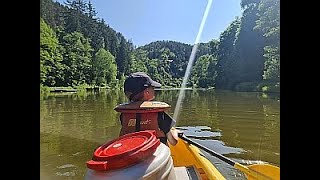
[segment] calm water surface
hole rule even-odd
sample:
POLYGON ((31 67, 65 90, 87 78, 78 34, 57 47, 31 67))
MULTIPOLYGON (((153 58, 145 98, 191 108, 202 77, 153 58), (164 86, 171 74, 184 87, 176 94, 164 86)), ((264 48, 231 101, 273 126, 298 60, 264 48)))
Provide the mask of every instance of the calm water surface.
MULTIPOLYGON (((242 164, 248 165, 257 163, 261 161, 280 166, 280 97, 276 94, 266 94, 250 92, 238 92, 211 90, 206 91, 200 90, 187 90, 180 114, 177 120, 177 125, 189 136, 201 144, 242 164)), ((105 91, 100 93, 70 94, 55 94, 40 97, 40 178, 44 180, 77 179, 82 180, 86 171, 86 162, 92 158, 92 154, 95 148, 111 139, 118 137, 120 129, 119 114, 112 109, 120 103, 127 102, 122 91, 105 91)), ((213 162, 227 179, 244 179, 243 173, 222 161, 204 152, 208 159, 213 162)), ((169 112, 172 116, 179 93, 178 89, 157 91, 157 100, 166 102, 173 106, 169 112)))

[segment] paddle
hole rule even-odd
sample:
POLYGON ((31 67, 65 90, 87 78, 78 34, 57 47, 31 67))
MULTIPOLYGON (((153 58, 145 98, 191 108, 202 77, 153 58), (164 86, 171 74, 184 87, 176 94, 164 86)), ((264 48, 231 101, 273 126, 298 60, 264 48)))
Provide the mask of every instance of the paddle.
POLYGON ((234 167, 245 173, 248 179, 275 179, 280 179, 280 169, 279 167, 268 164, 261 164, 249 165, 248 167, 240 164, 222 155, 217 153, 212 150, 207 148, 208 147, 203 146, 196 142, 186 137, 183 133, 179 133, 178 136, 183 140, 188 142, 188 143, 193 145, 207 152, 234 167))

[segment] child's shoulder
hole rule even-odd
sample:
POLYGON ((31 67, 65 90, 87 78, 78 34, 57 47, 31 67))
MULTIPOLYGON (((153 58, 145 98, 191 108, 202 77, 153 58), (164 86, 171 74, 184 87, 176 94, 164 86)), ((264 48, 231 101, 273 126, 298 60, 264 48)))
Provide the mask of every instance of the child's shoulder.
POLYGON ((115 106, 115 110, 120 110, 137 109, 164 109, 172 107, 168 104, 164 102, 156 101, 137 101, 135 102, 125 103, 121 104, 116 107, 115 106))
POLYGON ((164 102, 156 101, 145 101, 139 106, 142 108, 169 108, 172 107, 168 104, 164 102))

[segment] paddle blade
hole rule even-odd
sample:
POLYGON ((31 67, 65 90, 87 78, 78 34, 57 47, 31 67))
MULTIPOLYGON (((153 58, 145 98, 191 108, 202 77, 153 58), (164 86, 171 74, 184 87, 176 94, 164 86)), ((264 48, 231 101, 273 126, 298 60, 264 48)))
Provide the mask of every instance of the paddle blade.
POLYGON ((280 169, 279 167, 268 164, 256 164, 248 166, 249 169, 259 173, 254 173, 255 175, 255 177, 251 175, 246 173, 246 175, 248 179, 249 180, 265 179, 280 180, 280 169), (259 175, 260 172, 263 175, 259 175))

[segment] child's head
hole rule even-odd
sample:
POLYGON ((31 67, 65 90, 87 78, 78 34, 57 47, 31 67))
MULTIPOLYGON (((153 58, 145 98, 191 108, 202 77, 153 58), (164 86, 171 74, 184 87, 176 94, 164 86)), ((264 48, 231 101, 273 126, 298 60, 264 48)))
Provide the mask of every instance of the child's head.
POLYGON ((153 80, 146 74, 142 72, 135 72, 137 73, 133 73, 128 76, 124 83, 124 91, 126 96, 128 97, 130 101, 144 101, 153 100, 154 98, 155 93, 154 88, 157 87, 161 87, 161 84, 153 80))

